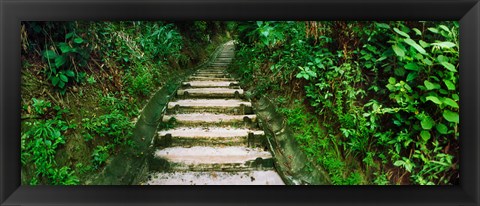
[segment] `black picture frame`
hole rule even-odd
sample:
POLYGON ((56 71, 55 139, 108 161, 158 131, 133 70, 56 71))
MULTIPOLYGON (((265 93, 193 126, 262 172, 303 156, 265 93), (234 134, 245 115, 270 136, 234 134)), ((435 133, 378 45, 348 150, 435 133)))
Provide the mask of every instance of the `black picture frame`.
POLYGON ((480 87, 479 83, 480 55, 480 5, 477 0, 343 0, 336 1, 328 0, 154 0, 123 0, 117 1, 99 0, 0 0, 1 63, 0 78, 0 205, 182 205, 386 205, 479 205, 480 200, 479 179, 479 147, 480 87), (20 21, 31 21, 112 20, 271 20, 460 20, 460 139, 461 148, 460 185, 454 186, 71 186, 42 186, 32 187, 20 185, 20 50, 20 21))

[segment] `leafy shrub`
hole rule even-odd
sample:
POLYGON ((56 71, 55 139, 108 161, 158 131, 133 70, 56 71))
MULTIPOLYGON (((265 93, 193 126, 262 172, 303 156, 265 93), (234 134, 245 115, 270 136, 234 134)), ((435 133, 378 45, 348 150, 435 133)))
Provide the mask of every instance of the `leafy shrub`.
POLYGON ((61 119, 61 112, 65 112, 58 108, 53 111, 47 110, 47 108, 51 107, 51 103, 44 100, 33 99, 34 111, 38 114, 46 114, 46 112, 51 112, 56 113, 53 119, 40 120, 36 120, 32 122, 26 122, 25 126, 29 128, 21 135, 21 161, 23 167, 31 167, 35 168, 35 172, 33 178, 29 181, 33 184, 37 184, 41 182, 49 184, 60 185, 73 185, 79 182, 78 178, 70 168, 65 166, 59 167, 56 162, 55 157, 57 148, 65 144, 66 139, 63 134, 66 131, 75 127, 77 125, 70 125, 61 119))
POLYGON ((458 125, 459 121, 458 64, 458 22, 245 22, 239 23, 236 62, 231 69, 242 77, 242 82, 255 85, 254 94, 278 92, 283 95, 292 94, 307 105, 288 104, 281 110, 287 117, 287 122, 295 129, 297 141, 303 145, 305 153, 325 167, 335 184, 362 184, 366 182, 386 184, 385 178, 395 170, 407 176, 407 180, 387 180, 397 184, 411 182, 418 184, 450 184, 454 182, 458 171, 458 125), (313 131, 322 124, 321 132, 313 131), (300 85, 302 90, 295 93, 300 85), (354 172, 351 168, 361 169, 354 172))

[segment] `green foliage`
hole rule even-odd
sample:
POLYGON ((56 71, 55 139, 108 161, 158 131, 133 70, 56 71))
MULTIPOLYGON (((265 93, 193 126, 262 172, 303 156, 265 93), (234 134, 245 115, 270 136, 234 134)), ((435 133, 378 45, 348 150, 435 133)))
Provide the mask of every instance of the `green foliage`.
POLYGON ((110 139, 112 139, 114 144, 126 143, 127 138, 131 136, 134 125, 130 120, 130 115, 137 114, 130 106, 123 95, 123 99, 118 99, 112 95, 107 95, 101 99, 100 103, 103 108, 108 111, 107 113, 99 116, 95 116, 91 118, 82 118, 82 126, 87 132, 83 134, 86 141, 90 140, 94 138, 94 136, 103 137, 107 137, 110 139))
POLYGON ((42 120, 38 120, 31 122, 26 122, 25 125, 29 129, 21 135, 21 162, 24 167, 31 167, 35 168, 34 178, 29 181, 33 184, 43 183, 57 185, 73 185, 78 184, 79 180, 74 171, 71 171, 70 167, 57 165, 55 158, 57 148, 65 144, 66 140, 65 136, 63 135, 67 130, 75 128, 75 124, 69 124, 62 119, 62 115, 65 111, 59 108, 60 107, 51 108, 51 103, 40 99, 33 99, 34 114, 39 115, 53 116, 53 118, 42 120))
POLYGON ((109 156, 109 151, 110 147, 108 146, 97 146, 94 150, 92 154, 93 163, 96 168, 97 168, 103 164, 105 163, 109 156))
POLYGON ((66 90, 66 87, 69 82, 80 82, 84 80, 85 72, 79 73, 77 67, 85 67, 87 61, 90 57, 88 43, 73 31, 66 34, 64 42, 60 42, 55 45, 51 45, 51 49, 45 49, 42 54, 43 58, 48 63, 48 67, 45 71, 46 76, 51 82, 54 87, 60 90, 60 93, 64 94, 66 90))
POLYGON ((396 180, 398 184, 408 181, 418 184, 448 184, 453 182, 458 171, 458 150, 458 126, 459 120, 458 61, 458 22, 334 22, 241 22, 238 27, 237 61, 232 70, 241 76, 243 84, 249 82, 255 85, 254 94, 279 92, 284 95, 299 85, 303 85, 303 90, 293 98, 306 98, 307 105, 287 104, 282 111, 287 117, 287 122, 296 130, 296 138, 303 146, 306 153, 326 169, 335 184, 363 184, 367 181, 379 184, 389 184, 392 165, 403 173, 407 173, 408 180, 396 180), (302 112, 302 107, 311 108, 309 112, 302 112), (321 124, 322 132, 313 131, 321 124), (350 168, 362 169, 353 173, 350 168))
POLYGON ((105 166, 106 159, 114 155, 122 147, 129 147, 134 144, 131 138, 135 119, 139 114, 139 108, 160 88, 173 76, 182 75, 196 64, 204 60, 208 54, 221 40, 220 36, 226 28, 224 23, 208 21, 184 22, 142 21, 92 22, 70 21, 72 22, 22 22, 22 72, 27 73, 26 84, 22 85, 22 100, 32 99, 33 103, 24 105, 22 115, 22 159, 25 176, 22 182, 33 184, 79 184, 77 173, 81 179, 88 176, 105 166), (80 122, 79 127, 74 129, 70 126, 63 128, 64 122, 80 122), (46 96, 62 107, 72 108, 73 114, 47 101, 46 96), (43 91, 37 93, 30 90, 31 85, 43 91), (48 134, 35 135, 37 130, 48 131, 48 134), (37 159, 48 161, 43 166, 39 162, 31 163, 37 159), (77 134, 82 136, 85 142, 78 142, 77 134), (78 157, 80 152, 86 153, 85 157, 78 157), (42 149, 43 156, 34 152, 42 149), (52 94, 52 90, 63 95, 52 94), (58 151, 66 152, 61 154, 55 155, 58 151), (34 77, 38 81, 31 81, 34 77))

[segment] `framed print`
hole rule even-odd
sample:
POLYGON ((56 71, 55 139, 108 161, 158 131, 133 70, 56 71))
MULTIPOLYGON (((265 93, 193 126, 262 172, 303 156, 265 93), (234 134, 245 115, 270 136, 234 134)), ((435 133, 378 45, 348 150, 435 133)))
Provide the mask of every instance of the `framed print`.
POLYGON ((430 1, 247 1, 167 1, 157 0, 135 1, 40 1, 2 1, 0 6, 1 20, 1 94, 1 140, 0 201, 2 205, 94 204, 215 205, 372 205, 479 205, 479 123, 479 5, 477 0, 457 1, 440 0, 430 1))

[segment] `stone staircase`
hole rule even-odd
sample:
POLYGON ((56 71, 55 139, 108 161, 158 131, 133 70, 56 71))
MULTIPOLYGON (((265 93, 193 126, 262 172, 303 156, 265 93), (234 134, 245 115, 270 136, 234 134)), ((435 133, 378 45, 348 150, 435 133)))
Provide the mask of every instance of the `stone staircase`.
POLYGON ((145 184, 152 185, 284 185, 283 181, 275 170, 272 155, 268 149, 264 133, 258 128, 257 119, 250 102, 244 99, 244 90, 239 87, 237 82, 227 74, 226 69, 234 55, 233 42, 227 42, 213 63, 198 71, 187 80, 177 92, 176 98, 169 103, 162 121, 175 126, 167 130, 159 131, 156 143, 157 150, 154 154, 149 179, 145 184))

